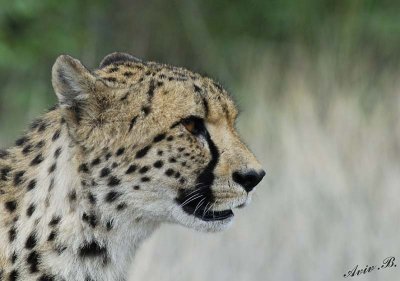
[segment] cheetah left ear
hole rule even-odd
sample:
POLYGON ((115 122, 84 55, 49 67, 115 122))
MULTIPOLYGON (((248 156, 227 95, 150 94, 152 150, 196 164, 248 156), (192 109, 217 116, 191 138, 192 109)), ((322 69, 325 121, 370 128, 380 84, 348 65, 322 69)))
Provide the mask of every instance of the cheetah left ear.
POLYGON ((121 52, 114 52, 104 57, 99 66, 101 68, 100 69, 112 64, 128 61, 135 62, 141 62, 141 60, 129 54, 121 52))
POLYGON ((80 61, 67 55, 60 55, 57 59, 52 69, 52 83, 56 94, 62 107, 74 107, 78 103, 88 98, 89 93, 93 91, 95 87, 96 78, 92 75, 88 69, 82 65, 80 61))

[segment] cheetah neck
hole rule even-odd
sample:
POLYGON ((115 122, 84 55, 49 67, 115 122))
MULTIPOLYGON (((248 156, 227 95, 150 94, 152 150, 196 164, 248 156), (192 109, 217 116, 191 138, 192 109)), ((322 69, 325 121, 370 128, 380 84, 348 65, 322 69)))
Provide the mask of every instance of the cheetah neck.
MULTIPOLYGON (((19 141, 18 146, 10 149, 6 160, 0 162, 0 168, 9 168, 7 175, 7 186, 2 182, 1 189, 4 195, 0 195, 4 205, 14 202, 16 207, 1 208, 1 221, 2 219, 0 250, 0 265, 4 275, 16 275, 23 280, 39 280, 38 278, 50 278, 41 280, 125 280, 128 268, 140 243, 153 232, 159 223, 132 217, 132 213, 125 211, 116 214, 116 210, 104 205, 103 200, 109 187, 97 183, 88 176, 82 175, 82 168, 79 160, 81 156, 79 149, 70 139, 66 124, 47 118, 52 125, 44 129, 42 134, 28 134, 25 140, 19 141), (37 144, 45 142, 43 146, 37 144), (25 149, 30 145, 32 149, 25 149)), ((35 132, 40 128, 34 128, 35 132)))

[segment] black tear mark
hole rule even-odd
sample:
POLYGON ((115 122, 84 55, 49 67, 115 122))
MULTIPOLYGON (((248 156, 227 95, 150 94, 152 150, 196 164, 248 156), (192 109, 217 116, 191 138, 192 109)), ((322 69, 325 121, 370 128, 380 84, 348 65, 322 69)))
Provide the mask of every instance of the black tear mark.
POLYGON ((211 157, 212 157, 210 161, 206 167, 203 171, 197 178, 196 182, 200 185, 205 185, 210 187, 213 184, 215 177, 214 173, 213 173, 216 166, 219 160, 219 153, 218 149, 212 140, 210 135, 207 131, 206 135, 206 139, 211 153, 211 157))
POLYGON ((129 128, 128 132, 132 132, 131 131, 136 123, 138 116, 135 116, 131 119, 129 128))

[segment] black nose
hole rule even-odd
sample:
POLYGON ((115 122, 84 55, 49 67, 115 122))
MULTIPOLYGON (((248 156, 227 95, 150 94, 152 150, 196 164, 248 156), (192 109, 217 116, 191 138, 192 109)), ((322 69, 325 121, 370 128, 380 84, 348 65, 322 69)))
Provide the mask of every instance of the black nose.
POLYGON ((252 191, 255 186, 262 180, 265 175, 266 174, 264 170, 257 172, 254 170, 248 170, 250 171, 241 172, 237 171, 232 174, 232 177, 235 182, 243 186, 244 189, 248 192, 252 191))

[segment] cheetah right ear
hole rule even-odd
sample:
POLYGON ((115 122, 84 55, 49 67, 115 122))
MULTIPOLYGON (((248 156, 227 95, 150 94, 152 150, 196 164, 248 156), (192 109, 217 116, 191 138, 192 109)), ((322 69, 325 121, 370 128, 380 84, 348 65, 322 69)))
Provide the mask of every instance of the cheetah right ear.
POLYGON ((93 91, 95 87, 96 78, 92 75, 88 69, 82 65, 80 61, 67 55, 60 55, 57 59, 52 69, 52 84, 59 101, 61 107, 72 107, 81 101, 87 99, 89 93, 93 91))

